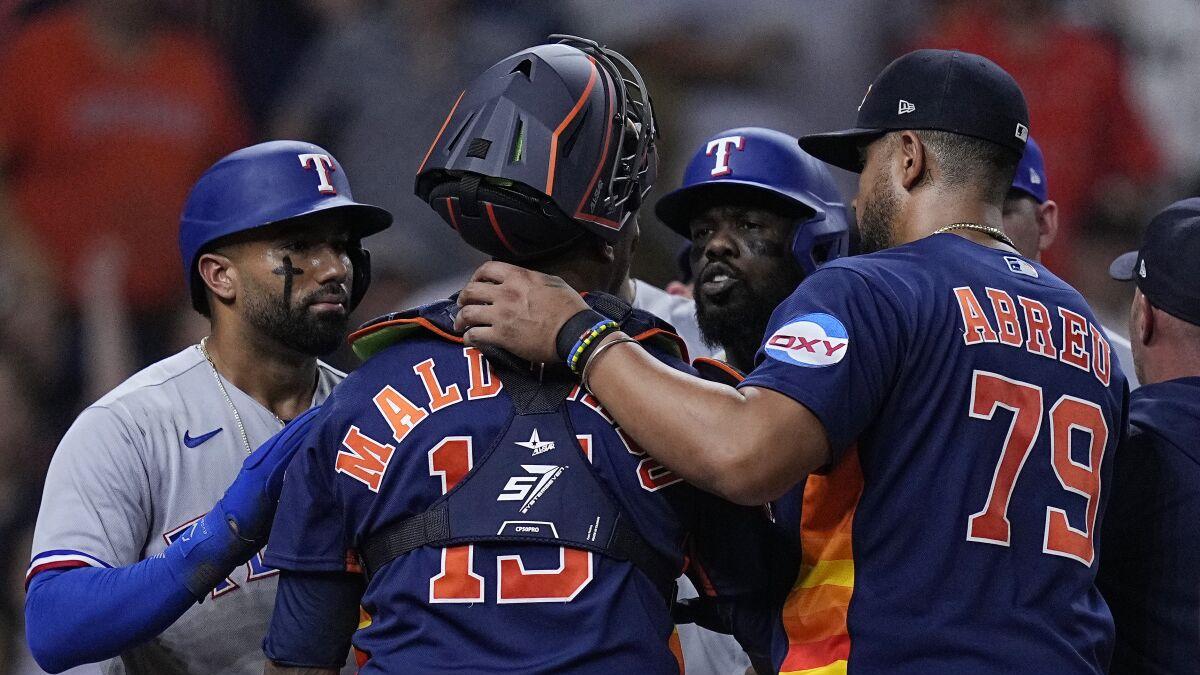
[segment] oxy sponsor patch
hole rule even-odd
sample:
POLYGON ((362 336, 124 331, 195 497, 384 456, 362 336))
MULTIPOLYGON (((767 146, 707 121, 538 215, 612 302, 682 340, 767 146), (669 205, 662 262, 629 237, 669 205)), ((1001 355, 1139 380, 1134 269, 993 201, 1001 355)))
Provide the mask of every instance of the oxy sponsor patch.
POLYGON ((768 338, 765 347, 766 355, 784 362, 805 367, 824 367, 838 363, 844 358, 849 344, 847 329, 836 317, 822 313, 811 313, 796 318, 779 329, 768 338))

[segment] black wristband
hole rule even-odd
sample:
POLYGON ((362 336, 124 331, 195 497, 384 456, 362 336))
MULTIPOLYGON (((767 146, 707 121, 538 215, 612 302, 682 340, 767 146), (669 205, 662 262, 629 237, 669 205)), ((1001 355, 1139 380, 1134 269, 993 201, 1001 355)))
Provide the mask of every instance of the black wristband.
POLYGON ((588 308, 580 311, 565 322, 560 329, 556 338, 556 350, 560 360, 565 363, 569 361, 572 350, 577 342, 597 323, 605 321, 607 317, 592 309, 588 308))

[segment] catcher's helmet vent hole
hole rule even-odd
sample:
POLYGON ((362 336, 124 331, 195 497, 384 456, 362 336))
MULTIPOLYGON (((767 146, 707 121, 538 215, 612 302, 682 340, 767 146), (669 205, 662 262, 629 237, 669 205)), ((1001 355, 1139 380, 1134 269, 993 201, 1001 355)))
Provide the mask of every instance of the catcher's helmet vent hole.
POLYGON ((476 111, 472 111, 471 113, 458 129, 455 134, 455 135, 446 148, 447 152, 453 152, 461 139, 462 136, 475 117, 476 111))
POLYGON ((466 155, 470 157, 485 159, 492 143, 490 140, 483 138, 475 138, 470 142, 466 155))
POLYGON ((568 157, 579 137, 581 132, 585 125, 587 118, 590 113, 590 107, 584 109, 583 115, 580 116, 579 120, 575 125, 562 147, 560 157, 568 157))
POLYGON ((532 59, 524 59, 513 68, 510 72, 510 74, 521 72, 527 79, 531 79, 532 59))

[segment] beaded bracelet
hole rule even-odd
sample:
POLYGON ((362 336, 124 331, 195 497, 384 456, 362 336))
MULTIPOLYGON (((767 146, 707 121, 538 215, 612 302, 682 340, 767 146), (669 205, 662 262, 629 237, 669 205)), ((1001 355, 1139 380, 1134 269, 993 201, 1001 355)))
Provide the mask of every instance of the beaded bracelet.
POLYGON ((619 327, 618 323, 610 319, 605 319, 593 325, 590 329, 583 333, 571 349, 567 361, 568 367, 574 372, 578 374, 582 363, 586 362, 585 356, 594 346, 602 335, 619 327))

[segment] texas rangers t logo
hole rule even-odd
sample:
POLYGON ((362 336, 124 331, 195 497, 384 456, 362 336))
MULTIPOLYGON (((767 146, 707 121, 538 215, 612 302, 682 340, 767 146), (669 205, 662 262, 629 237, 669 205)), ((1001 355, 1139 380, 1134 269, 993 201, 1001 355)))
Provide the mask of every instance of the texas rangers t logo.
POLYGON ((733 136, 715 139, 709 142, 706 147, 706 155, 711 156, 716 153, 716 165, 710 172, 713 177, 717 177, 731 174, 732 170, 729 165, 730 147, 740 151, 744 149, 744 136, 733 136))
POLYGON ((316 153, 305 153, 298 155, 301 166, 307 169, 315 169, 319 175, 320 181, 318 189, 321 194, 336 195, 337 191, 330 181, 329 172, 336 170, 335 166, 332 159, 329 155, 316 153))

